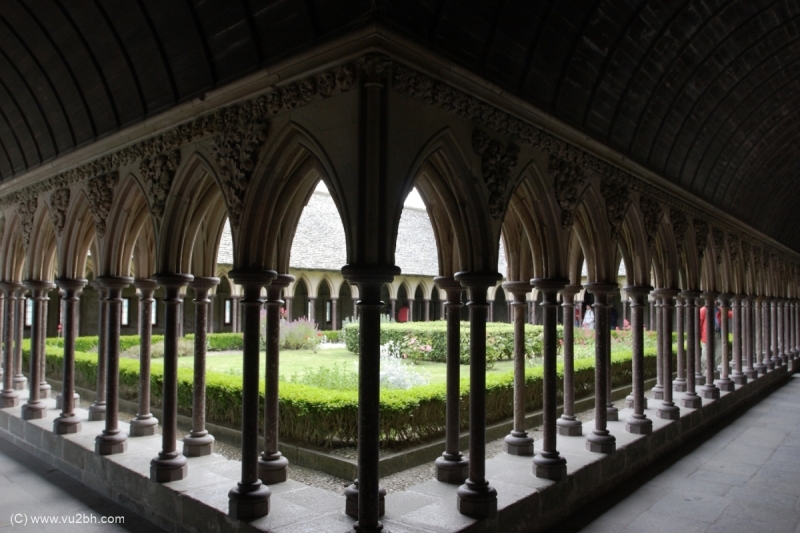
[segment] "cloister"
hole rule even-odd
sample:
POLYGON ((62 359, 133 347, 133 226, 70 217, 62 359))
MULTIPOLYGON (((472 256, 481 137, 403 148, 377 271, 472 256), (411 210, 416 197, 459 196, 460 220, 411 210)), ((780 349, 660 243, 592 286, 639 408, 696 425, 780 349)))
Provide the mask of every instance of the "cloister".
MULTIPOLYGON (((359 322, 358 482, 347 488, 334 524, 364 532, 381 531, 384 504, 379 479, 379 318, 397 293, 396 241, 404 200, 415 187, 425 203, 436 243, 438 309, 428 304, 435 286, 426 286, 416 319, 446 319, 449 333, 446 444, 435 466, 444 508, 464 516, 451 530, 528 531, 549 526, 582 503, 723 418, 794 373, 800 353, 800 232, 796 224, 797 98, 796 5, 756 2, 619 4, 416 2, 289 2, 276 5, 180 2, 48 6, 9 2, 0 7, 0 303, 3 373, 0 436, 29 445, 56 465, 101 420, 75 470, 82 481, 175 530, 198 530, 193 513, 220 528, 289 531, 269 518, 283 511, 273 497, 286 484, 288 459, 278 450, 278 312, 295 293, 290 254, 300 215, 321 180, 334 202, 346 236, 340 280, 351 288, 351 313, 359 322), (525 481, 496 482, 486 473, 486 331, 490 297, 502 281, 519 337, 535 292, 544 333, 543 440, 535 444, 524 428, 524 405, 517 401, 507 452, 525 462, 525 481), (217 256, 225 223, 231 227, 232 259, 224 289, 238 299, 233 327, 244 332, 239 482, 191 492, 214 440, 205 427, 204 365, 210 294, 218 290, 217 256), (563 407, 557 404, 557 315, 572 316, 575 294, 590 293, 596 318, 595 413, 590 431, 573 414, 572 320, 564 320, 563 407), (623 415, 611 404, 610 301, 623 297, 634 337, 630 407, 623 415), (124 327, 142 336, 139 412, 133 420, 119 420, 119 339, 124 327), (177 440, 177 348, 186 315, 190 317, 196 341, 192 432, 177 440), (99 334, 97 400, 87 412, 75 408, 73 344, 79 332, 99 334), (165 344, 161 421, 150 413, 149 347, 155 291, 165 344), (459 331, 462 312, 470 326, 469 458, 459 448, 459 331), (44 372, 45 336, 58 324, 57 293, 63 306, 63 384, 56 403, 44 372), (701 361, 699 311, 717 306, 733 320, 721 323, 724 352, 717 378, 713 342, 701 361), (650 324, 659 334, 658 383, 646 397, 642 340, 648 298, 656 303, 650 324), (25 298, 30 298, 31 365, 21 367, 25 298), (159 451, 123 459, 143 439, 159 439, 159 451), (139 299, 133 316, 123 325, 123 290, 139 299), (138 481, 120 485, 110 472, 122 467, 139 474, 138 481), (259 349, 260 312, 267 312, 266 351, 259 349), (89 280, 97 296, 92 306, 80 303, 89 280), (265 406, 259 405, 259 379, 266 380, 265 406), (501 234, 507 267, 498 268, 501 234), (617 282, 622 263, 626 286, 617 282)), ((390 515, 386 530, 425 531, 390 515)), ((517 343, 517 387, 524 388, 522 347, 517 343)))

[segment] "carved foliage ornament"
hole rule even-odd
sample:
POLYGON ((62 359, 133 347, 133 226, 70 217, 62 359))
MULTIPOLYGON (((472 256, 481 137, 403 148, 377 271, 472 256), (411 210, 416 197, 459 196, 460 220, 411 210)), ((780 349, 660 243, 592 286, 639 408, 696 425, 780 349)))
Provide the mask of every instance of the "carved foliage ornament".
POLYGON ((701 219, 695 219, 694 221, 695 243, 698 255, 701 260, 703 259, 707 244, 709 228, 708 222, 701 219))
POLYGON ((490 193, 489 204, 489 210, 492 217, 496 219, 502 217, 505 212, 505 196, 511 182, 511 170, 517 163, 519 147, 512 143, 505 146, 499 141, 490 139, 488 135, 479 130, 475 130, 472 139, 473 149, 481 157, 483 178, 490 193))
POLYGON ((605 199, 606 207, 606 213, 610 227, 610 235, 612 242, 618 241, 620 227, 624 218, 629 201, 629 191, 623 182, 617 179, 609 178, 603 180, 601 184, 601 193, 605 199))
POLYGON ((63 231, 66 219, 66 212, 68 208, 71 193, 69 188, 61 188, 53 192, 50 197, 50 203, 49 201, 51 218, 57 234, 60 237, 63 231))
POLYGON ((751 246, 749 242, 742 240, 741 243, 741 247, 742 257, 744 264, 745 269, 749 269, 750 265, 751 253, 751 246))
POLYGON ((27 248, 30 244, 30 238, 33 226, 33 221, 36 210, 38 206, 38 197, 33 197, 18 204, 17 208, 17 212, 20 219, 20 223, 24 246, 27 248))
POLYGON ((731 234, 727 234, 726 239, 730 256, 731 262, 734 266, 738 263, 739 253, 739 238, 731 234))
POLYGON ((549 172, 554 181, 554 187, 556 198, 562 210, 562 219, 561 224, 563 230, 570 230, 574 222, 574 210, 577 205, 581 191, 585 184, 587 177, 581 168, 571 165, 563 160, 551 155, 549 158, 549 172))
POLYGON ((724 239, 724 233, 719 229, 713 226, 712 231, 712 241, 714 248, 717 264, 720 265, 722 264, 723 255, 724 239))
POLYGON ((150 159, 143 159, 140 165, 140 171, 144 181, 146 197, 151 211, 156 218, 160 219, 163 215, 168 193, 171 187, 181 156, 179 150, 174 150, 166 154, 162 154, 150 159))
POLYGON ((109 214, 113 200, 113 190, 118 181, 118 172, 112 172, 107 174, 95 177, 87 181, 87 198, 89 203, 90 211, 95 221, 96 230, 99 237, 104 237, 106 228, 106 220, 109 214))
POLYGON ((670 219, 673 229, 673 233, 677 244, 677 248, 679 253, 684 250, 684 245, 688 229, 688 221, 684 214, 676 209, 672 209, 670 212, 670 219))
POLYGON ((647 239, 647 244, 651 251, 654 245, 662 212, 661 205, 656 201, 646 196, 640 196, 640 206, 644 219, 644 226, 647 239))

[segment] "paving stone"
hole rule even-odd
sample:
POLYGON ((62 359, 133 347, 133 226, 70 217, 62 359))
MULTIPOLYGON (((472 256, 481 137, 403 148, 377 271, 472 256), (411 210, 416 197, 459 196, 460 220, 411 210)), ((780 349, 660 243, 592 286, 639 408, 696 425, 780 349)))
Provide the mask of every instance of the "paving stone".
POLYGON ((708 522, 692 520, 679 515, 675 512, 668 514, 650 511, 645 511, 630 524, 621 530, 621 533, 640 533, 644 532, 653 533, 701 533, 706 532, 709 526, 708 522))

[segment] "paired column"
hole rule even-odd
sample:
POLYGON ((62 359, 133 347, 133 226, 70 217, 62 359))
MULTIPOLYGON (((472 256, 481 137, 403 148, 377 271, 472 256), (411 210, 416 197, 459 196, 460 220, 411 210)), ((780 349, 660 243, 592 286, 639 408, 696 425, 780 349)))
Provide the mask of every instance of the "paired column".
POLYGON ((718 296, 720 319, 720 330, 722 353, 720 378, 717 382, 718 388, 722 391, 730 392, 736 389, 734 383, 730 378, 731 345, 728 341, 729 335, 729 323, 728 316, 730 309, 731 294, 723 293, 718 296))
POLYGON ((98 295, 99 315, 97 357, 96 395, 95 400, 89 408, 88 417, 88 421, 100 421, 105 420, 107 407, 106 400, 107 329, 107 291, 105 287, 96 280, 91 283, 98 295))
POLYGON ((284 457, 278 449, 279 439, 279 367, 280 345, 280 309, 283 303, 281 299, 281 292, 291 283, 295 281, 295 277, 287 274, 281 274, 266 287, 267 296, 266 309, 266 357, 265 380, 264 439, 265 447, 258 460, 258 477, 264 484, 268 485, 287 481, 289 460, 284 457))
POLYGON ((566 436, 582 436, 582 423, 576 419, 574 409, 575 396, 574 389, 574 297, 581 289, 581 285, 570 285, 561 289, 563 314, 564 318, 563 329, 563 413, 556 423, 558 434, 566 436))
POLYGON ((413 297, 409 297, 407 301, 408 307, 408 322, 413 322, 414 320, 414 301, 415 301, 413 297))
POLYGON ((681 399, 681 407, 695 409, 702 407, 702 401, 696 392, 696 376, 699 369, 696 365, 699 355, 698 322, 698 313, 697 302, 701 293, 698 291, 683 291, 680 295, 684 298, 685 304, 685 324, 687 335, 687 352, 686 356, 687 364, 687 373, 686 390, 681 399))
POLYGON ((701 394, 702 398, 711 399, 719 399, 720 395, 720 389, 714 384, 715 354, 714 337, 715 307, 714 303, 718 293, 707 291, 702 294, 705 306, 705 317, 706 349, 706 381, 701 390, 701 394))
POLYGON ((188 457, 195 457, 209 455, 214 451, 214 437, 205 429, 206 417, 206 361, 208 316, 210 300, 208 296, 210 290, 220 282, 219 278, 213 277, 196 277, 189 284, 195 293, 194 338, 194 363, 193 384, 192 431, 183 438, 183 454, 188 457))
POLYGON ((117 276, 100 276, 96 281, 105 288, 107 293, 106 358, 106 369, 107 373, 106 382, 106 401, 105 428, 102 433, 96 437, 95 452, 100 455, 110 455, 124 452, 127 448, 127 434, 121 431, 118 426, 119 382, 119 345, 122 303, 121 294, 122 290, 133 282, 133 278, 117 276))
POLYGON ((46 323, 42 318, 46 316, 48 293, 54 286, 51 282, 40 280, 28 280, 23 283, 30 291, 33 302, 32 330, 31 339, 29 383, 29 397, 27 403, 22 406, 21 413, 24 420, 44 418, 46 411, 46 404, 40 396, 40 383, 45 371, 41 365, 45 344, 46 333, 44 327, 46 323))
MULTIPOLYGON (((34 315, 34 319, 38 319, 39 323, 38 327, 41 333, 39 342, 40 346, 38 351, 40 379, 39 384, 39 395, 40 399, 45 400, 50 397, 50 392, 52 388, 46 379, 46 352, 45 348, 46 344, 47 326, 47 316, 49 295, 43 305, 42 311, 38 316, 34 315)), ((54 289, 55 285, 51 283, 48 291, 54 289)))
POLYGON ((15 313, 16 318, 15 323, 15 331, 13 332, 14 346, 14 364, 13 362, 14 376, 12 380, 14 390, 23 390, 26 386, 28 380, 22 371, 22 345, 24 325, 25 295, 27 288, 20 284, 18 287, 16 300, 15 313))
POLYGON ((745 326, 743 306, 744 295, 737 294, 731 297, 733 332, 733 353, 734 369, 731 375, 732 383, 740 385, 746 384, 747 378, 744 373, 743 360, 743 351, 746 347, 745 334, 744 336, 745 326))
POLYGON ((741 301, 742 309, 743 350, 743 373, 745 377, 743 384, 748 380, 756 379, 758 373, 754 367, 755 363, 754 359, 755 349, 755 333, 753 325, 753 320, 754 310, 753 312, 754 297, 750 295, 744 295, 741 301))
POLYGON ((511 455, 532 456, 534 453, 533 440, 525 430, 525 317, 526 295, 531 291, 531 284, 523 281, 503 282, 503 288, 513 296, 512 307, 513 311, 514 339, 514 419, 512 431, 505 438, 507 453, 511 455))
POLYGON ((755 338, 754 364, 753 367, 757 377, 766 373, 767 368, 764 362, 764 354, 766 341, 764 333, 765 331, 765 325, 763 313, 763 297, 759 296, 753 300, 754 325, 753 326, 755 338))
POLYGON ((676 289, 664 288, 654 292, 661 298, 661 322, 658 329, 659 346, 662 347, 662 374, 664 382, 662 403, 657 410, 657 416, 662 419, 671 420, 677 420, 680 416, 680 409, 673 401, 672 377, 673 373, 672 334, 672 315, 674 308, 674 298, 680 292, 676 289))
POLYGON ((595 282, 586 285, 586 289, 595 296, 594 310, 595 316, 595 428, 587 438, 586 445, 587 450, 600 453, 613 453, 616 448, 616 439, 607 429, 607 413, 606 403, 608 393, 609 357, 610 340, 609 319, 609 296, 618 289, 616 283, 595 282))
POLYGON ((705 385, 706 381, 705 376, 702 371, 702 339, 700 319, 700 309, 705 306, 705 301, 702 297, 702 292, 696 292, 697 298, 695 301, 695 314, 693 318, 695 337, 695 382, 697 386, 705 385))
POLYGON ((495 285, 502 277, 496 273, 481 273, 464 272, 456 274, 455 279, 469 290, 470 339, 470 389, 469 478, 457 491, 458 510, 463 514, 476 518, 482 518, 497 515, 497 491, 490 486, 485 474, 486 393, 486 323, 488 315, 487 289, 495 285))
MULTIPOLYGON (((558 481, 567 477, 566 459, 557 452, 557 432, 556 428, 557 410, 557 351, 558 347, 557 330, 557 314, 558 304, 557 299, 558 291, 563 289, 567 284, 569 280, 547 279, 535 279, 530 282, 543 294, 542 308, 543 312, 543 438, 542 450, 533 458, 534 472, 537 477, 558 481)), ((524 321, 521 316, 520 325, 524 321)))
POLYGON ((632 344, 632 407, 634 412, 626 421, 626 430, 630 433, 648 435, 652 433, 652 421, 644 413, 647 404, 644 392, 644 314, 647 298, 653 287, 647 286, 631 286, 624 289, 630 300, 632 344))
MULTIPOLYGON (((611 349, 610 320, 611 315, 610 312, 612 307, 609 303, 608 309, 607 334, 604 338, 606 343, 605 352, 607 354, 606 391, 606 398, 607 420, 610 421, 619 421, 619 411, 614 405, 612 395, 613 390, 612 375, 611 349)), ((609 294, 608 298, 610 302, 614 294, 618 292, 618 288, 614 288, 616 289, 609 294)))
POLYGON ((664 344, 661 341, 662 315, 661 299, 658 295, 658 290, 652 292, 653 301, 651 299, 651 318, 655 313, 655 321, 651 323, 651 330, 657 331, 657 377, 656 384, 651 390, 651 395, 653 399, 659 400, 663 400, 664 394, 664 382, 671 382, 671 376, 666 378, 663 375, 664 344), (653 308, 656 311, 653 313, 653 308))
POLYGON ((77 336, 79 297, 86 283, 86 279, 60 279, 55 281, 62 292, 62 300, 64 304, 63 329, 63 348, 64 352, 61 403, 62 412, 54 421, 54 434, 68 434, 80 432, 81 422, 74 412, 75 403, 74 384, 75 340, 77 336))
POLYGON ((460 283, 451 277, 437 277, 433 279, 441 290, 445 291, 446 299, 443 303, 447 311, 446 316, 447 325, 446 340, 446 423, 445 452, 435 462, 437 480, 443 482, 462 485, 468 477, 470 465, 459 450, 460 424, 460 332, 461 298, 463 288, 460 283))
POLYGON ((676 303, 675 307, 677 338, 677 376, 672 384, 674 392, 686 392, 686 363, 685 334, 685 298, 678 293, 675 297, 676 303))
POLYGON ((788 299, 784 298, 779 301, 780 329, 780 356, 784 366, 788 365, 789 355, 788 332, 787 322, 788 308, 788 299))
POLYGON ((3 329, 3 360, 4 364, 3 383, 3 389, 0 393, 0 407, 4 408, 11 407, 15 407, 19 405, 19 394, 14 387, 14 341, 16 329, 15 322, 17 294, 22 286, 12 282, 3 282, 0 286, 5 295, 3 302, 3 318, 4 322, 3 329))
MULTIPOLYGON (((334 330, 340 329, 338 327, 338 297, 333 297, 333 295, 330 299, 331 305, 331 329, 334 330)), ((278 321, 280 318, 280 313, 278 316, 278 321)))
POLYGON ((133 282, 139 293, 138 319, 140 340, 140 373, 138 397, 138 412, 135 417, 130 423, 130 435, 133 437, 155 435, 157 431, 158 421, 150 412, 151 404, 151 349, 152 327, 152 312, 153 294, 158 286, 156 280, 146 279, 138 279, 133 282))
POLYGON ((424 315, 424 320, 427 322, 431 321, 430 320, 430 307, 431 303, 430 299, 424 299, 423 301, 424 315))
POLYGON ((779 298, 773 298, 771 305, 772 328, 773 350, 772 360, 776 369, 783 365, 783 332, 782 309, 783 301, 779 298))
MULTIPOLYGON (((154 279, 165 291, 164 349, 162 403, 163 416, 162 425, 162 448, 157 457, 150 461, 150 480, 161 483, 183 479, 188 473, 187 458, 177 451, 177 380, 180 308, 182 301, 181 289, 187 285, 193 278, 189 275, 173 273, 155 274, 154 279)), ((248 369, 245 365, 243 372, 246 380, 248 369)), ((256 381, 258 373, 254 374, 256 381)), ((252 418, 257 424, 257 418, 252 418)))

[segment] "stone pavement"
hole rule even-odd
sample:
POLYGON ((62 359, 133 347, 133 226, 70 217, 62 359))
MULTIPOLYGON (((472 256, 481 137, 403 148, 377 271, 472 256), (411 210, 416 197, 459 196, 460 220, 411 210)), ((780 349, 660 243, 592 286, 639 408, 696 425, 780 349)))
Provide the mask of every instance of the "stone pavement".
POLYGON ((43 532, 75 533, 92 532, 146 532, 159 533, 163 530, 140 516, 87 487, 64 473, 5 440, 0 439, 0 531, 9 532, 17 530, 34 533, 43 532), (123 517, 124 523, 120 524, 99 523, 103 517, 123 517), (64 522, 57 524, 33 524, 43 516, 64 522))
POLYGON ((576 510, 573 517, 552 528, 550 532, 569 533, 631 533, 706 532, 747 533, 759 532, 780 533, 800 533, 800 375, 795 374, 788 383, 765 398, 731 423, 702 440, 685 445, 661 460, 651 472, 624 484, 584 509, 576 510))

